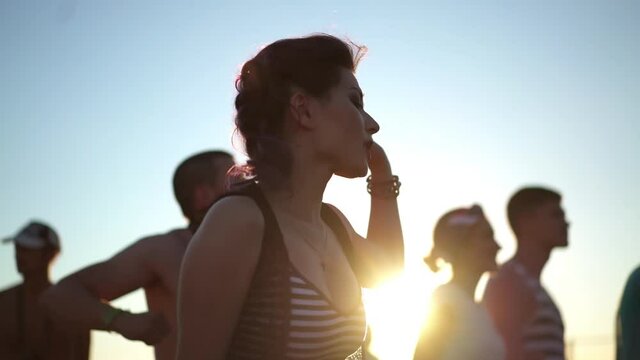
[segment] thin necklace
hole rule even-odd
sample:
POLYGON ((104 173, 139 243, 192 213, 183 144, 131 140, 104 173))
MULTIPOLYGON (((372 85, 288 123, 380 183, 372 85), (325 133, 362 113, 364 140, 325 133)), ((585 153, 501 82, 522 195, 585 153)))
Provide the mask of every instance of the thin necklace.
POLYGON ((326 228, 324 224, 321 224, 323 230, 322 241, 322 250, 320 250, 308 236, 302 234, 302 238, 309 246, 313 250, 317 253, 319 258, 321 267, 324 273, 326 270, 326 265, 325 260, 327 251, 328 241, 328 233, 326 228))
POLYGON ((322 235, 320 238, 322 241, 321 249, 318 245, 316 240, 315 243, 309 235, 311 231, 301 231, 300 228, 303 227, 307 230, 309 230, 311 227, 307 225, 303 222, 287 214, 284 215, 291 221, 302 225, 300 226, 295 226, 291 227, 302 239, 318 256, 322 270, 326 272, 326 265, 325 261, 328 247, 328 232, 324 223, 320 224, 322 228, 322 235))

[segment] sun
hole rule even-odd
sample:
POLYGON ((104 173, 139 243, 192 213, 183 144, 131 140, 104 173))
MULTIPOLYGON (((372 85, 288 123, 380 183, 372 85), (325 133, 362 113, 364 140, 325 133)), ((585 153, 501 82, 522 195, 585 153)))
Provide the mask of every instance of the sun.
POLYGON ((412 359, 415 346, 421 329, 429 312, 431 295, 434 289, 445 281, 448 276, 445 271, 434 274, 428 271, 425 266, 417 266, 412 268, 408 268, 399 276, 374 289, 368 290, 364 293, 365 306, 367 314, 367 319, 372 331, 372 342, 370 346, 371 352, 381 360, 393 360, 412 359))

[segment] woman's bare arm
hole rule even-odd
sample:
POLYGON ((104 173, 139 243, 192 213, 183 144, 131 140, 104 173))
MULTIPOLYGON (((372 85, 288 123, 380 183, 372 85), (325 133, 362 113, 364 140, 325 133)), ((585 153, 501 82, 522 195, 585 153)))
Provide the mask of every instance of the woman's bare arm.
MULTIPOLYGON (((404 267, 404 244, 399 212, 396 196, 379 196, 373 193, 371 199, 370 215, 367 236, 367 241, 375 244, 381 248, 385 255, 386 263, 389 267, 384 271, 388 273, 401 272, 404 267)), ((370 157, 369 162, 372 183, 387 182, 391 180, 393 176, 390 163, 383 149, 375 142, 370 151, 370 157)))
MULTIPOLYGON (((404 267, 404 248, 403 237, 397 201, 396 196, 384 196, 374 193, 371 197, 371 206, 368 230, 366 239, 357 234, 343 214, 334 207, 350 234, 353 245, 360 262, 364 267, 366 276, 359 279, 364 287, 372 287, 382 280, 402 271, 404 267)), ((372 182, 387 182, 392 179, 391 167, 385 152, 378 144, 374 143, 370 151, 369 167, 370 166, 372 182)))
POLYGON ((178 343, 177 360, 214 359, 224 359, 226 354, 259 257, 264 228, 264 220, 258 206, 248 197, 228 197, 220 201, 213 206, 191 241, 184 258, 180 277, 178 299, 178 343))

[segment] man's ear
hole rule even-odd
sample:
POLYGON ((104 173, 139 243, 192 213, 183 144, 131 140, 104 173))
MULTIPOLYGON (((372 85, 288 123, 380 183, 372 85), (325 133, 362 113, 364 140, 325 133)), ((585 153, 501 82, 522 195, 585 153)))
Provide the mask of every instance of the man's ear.
POLYGON ((294 89, 293 93, 289 101, 289 107, 290 113, 295 124, 301 128, 310 129, 314 127, 311 108, 311 102, 312 100, 309 95, 300 90, 294 89))

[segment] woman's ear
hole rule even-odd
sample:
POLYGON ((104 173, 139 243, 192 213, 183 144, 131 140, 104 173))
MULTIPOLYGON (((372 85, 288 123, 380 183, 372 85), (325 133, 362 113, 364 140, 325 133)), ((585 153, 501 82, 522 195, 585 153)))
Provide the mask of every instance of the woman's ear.
POLYGON ((289 104, 290 113, 295 124, 301 128, 310 129, 314 128, 313 120, 311 114, 311 102, 312 100, 310 96, 299 90, 294 90, 292 96, 290 97, 289 104))

